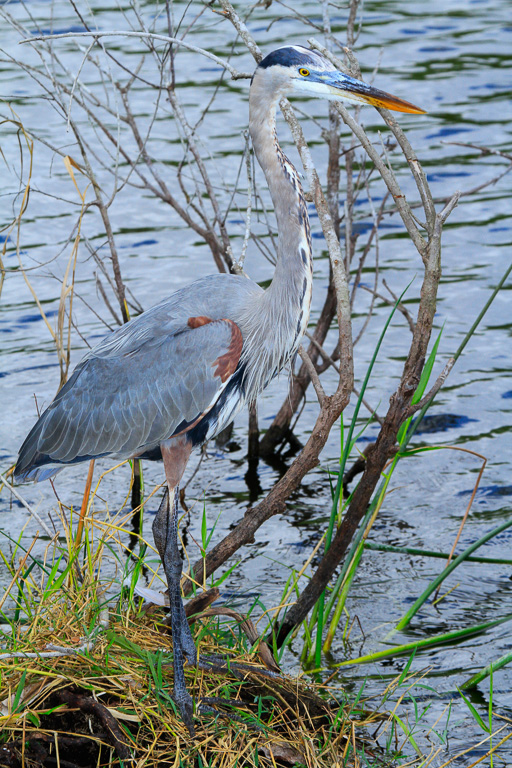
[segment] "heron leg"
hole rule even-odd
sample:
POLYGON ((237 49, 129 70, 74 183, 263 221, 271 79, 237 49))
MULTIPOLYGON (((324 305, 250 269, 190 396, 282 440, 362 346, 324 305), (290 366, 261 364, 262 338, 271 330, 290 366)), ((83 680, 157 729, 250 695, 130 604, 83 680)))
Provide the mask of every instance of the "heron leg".
POLYGON ((181 595, 180 583, 182 572, 182 562, 178 545, 178 516, 179 482, 190 452, 190 447, 177 444, 174 449, 162 450, 169 491, 168 497, 163 499, 153 524, 153 533, 156 545, 160 555, 168 584, 173 644, 173 659, 174 679, 173 696, 184 722, 192 736, 194 735, 193 715, 193 701, 186 688, 184 670, 184 656, 194 666, 197 662, 197 653, 186 617, 181 595))
POLYGON ((193 701, 186 688, 184 670, 184 657, 186 656, 191 664, 197 664, 197 653, 186 617, 181 597, 180 583, 182 571, 182 562, 178 547, 178 487, 170 490, 169 496, 162 501, 153 525, 153 533, 156 545, 161 558, 168 583, 173 644, 173 660, 174 678, 173 697, 182 716, 183 720, 191 735, 195 735, 192 717, 193 711, 193 701))

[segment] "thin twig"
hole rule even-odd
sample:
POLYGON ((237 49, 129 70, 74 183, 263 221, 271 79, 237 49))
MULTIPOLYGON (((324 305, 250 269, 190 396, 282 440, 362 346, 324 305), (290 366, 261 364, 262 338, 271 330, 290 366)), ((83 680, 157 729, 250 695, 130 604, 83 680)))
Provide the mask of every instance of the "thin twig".
POLYGON ((318 398, 321 408, 325 401, 326 395, 315 367, 308 354, 301 344, 298 349, 298 353, 305 365, 318 398))
MULTIPOLYGON (((445 564, 445 568, 448 567, 452 560, 457 545, 468 517, 482 477, 487 463, 487 458, 483 455, 469 449, 462 448, 461 446, 445 446, 445 448, 462 451, 478 457, 483 461, 480 469, 464 514, 454 541, 445 564)), ((441 583, 434 594, 433 600, 435 601, 439 593, 441 587, 441 583)))
POLYGON ((499 156, 508 159, 512 161, 512 155, 489 147, 476 145, 471 143, 458 142, 441 140, 441 144, 447 145, 451 145, 474 149, 481 152, 483 154, 491 154, 499 156))
POLYGON ((41 36, 36 36, 19 41, 20 44, 31 44, 35 42, 46 42, 50 40, 72 38, 93 37, 97 40, 104 37, 132 37, 153 40, 158 40, 179 47, 183 47, 189 50, 202 55, 214 61, 220 66, 229 71, 233 79, 250 79, 253 73, 246 73, 240 72, 219 57, 207 50, 191 44, 181 39, 155 33, 140 31, 127 31, 97 31, 60 33, 41 36))
POLYGON ((406 412, 406 418, 408 418, 416 413, 433 400, 435 396, 444 384, 455 363, 455 358, 451 357, 448 361, 445 367, 430 390, 416 403, 414 405, 410 405, 406 412))
POLYGON ((0 473, 0 478, 4 484, 11 493, 25 508, 29 513, 39 524, 51 539, 55 537, 59 538, 59 534, 55 532, 52 532, 48 526, 34 509, 8 481, 4 475, 0 473))
POLYGON ((252 177, 251 156, 249 149, 249 133, 244 131, 245 147, 244 156, 246 160, 247 186, 248 192, 247 192, 246 215, 246 221, 245 230, 240 257, 236 263, 237 271, 240 270, 242 274, 248 244, 251 234, 252 193, 252 185, 253 181, 252 177))
POLYGON ((0 652, 0 662, 7 659, 20 658, 34 659, 41 658, 57 658, 67 656, 75 656, 81 653, 92 650, 97 641, 86 640, 79 645, 72 648, 64 646, 59 646, 51 644, 46 645, 44 649, 40 651, 30 652, 19 651, 10 653, 6 653, 0 652))

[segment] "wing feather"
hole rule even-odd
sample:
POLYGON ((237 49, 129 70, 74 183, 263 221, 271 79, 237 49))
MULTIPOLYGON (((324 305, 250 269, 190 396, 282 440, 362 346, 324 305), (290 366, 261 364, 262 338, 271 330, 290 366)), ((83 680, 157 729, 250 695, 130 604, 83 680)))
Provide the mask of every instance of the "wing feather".
POLYGON ((185 321, 168 323, 150 333, 150 321, 129 324, 113 334, 86 356, 31 431, 21 449, 16 470, 17 478, 36 477, 38 472, 34 468, 51 461, 65 463, 107 454, 126 457, 150 450, 172 435, 179 425, 195 422, 210 409, 227 383, 225 361, 229 360, 229 371, 233 373, 240 357, 242 346, 242 335, 237 325, 230 320, 202 318, 204 325, 190 325, 185 321))

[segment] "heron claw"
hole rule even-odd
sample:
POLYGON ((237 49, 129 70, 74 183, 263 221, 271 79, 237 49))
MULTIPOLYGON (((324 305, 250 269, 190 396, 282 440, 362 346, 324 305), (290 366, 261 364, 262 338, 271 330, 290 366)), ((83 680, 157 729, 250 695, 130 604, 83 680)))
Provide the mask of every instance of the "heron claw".
POLYGON ((194 707, 192 698, 185 689, 177 691, 175 689, 173 693, 173 698, 183 721, 187 728, 191 737, 195 738, 195 728, 193 720, 193 711, 194 707))

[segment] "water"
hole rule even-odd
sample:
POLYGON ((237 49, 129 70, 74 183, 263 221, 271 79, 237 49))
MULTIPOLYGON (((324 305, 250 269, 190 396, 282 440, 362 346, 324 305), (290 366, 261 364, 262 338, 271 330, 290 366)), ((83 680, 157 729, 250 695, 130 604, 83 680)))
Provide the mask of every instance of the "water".
MULTIPOLYGON (((506 159, 449 143, 464 142, 510 152, 512 28, 509 2, 374 2, 365 4, 363 31, 355 48, 367 78, 380 61, 376 84, 428 109, 428 115, 399 117, 426 169, 436 198, 474 189, 506 170, 506 159)), ((511 393, 509 285, 498 297, 449 378, 418 441, 447 448, 401 462, 371 538, 396 545, 449 551, 482 463, 476 456, 447 449, 457 445, 486 456, 488 464, 457 551, 511 516, 511 393)), ((443 234, 443 274, 435 328, 444 327, 437 371, 454 351, 509 262, 512 233, 509 175, 462 199, 443 234)), ((34 392, 41 407, 54 396, 60 375, 53 343, 17 266, 13 231, 4 261, 8 271, 0 301, 1 469, 8 469, 36 416, 34 392)), ((166 206, 149 193, 130 186, 117 197, 110 212, 125 281, 145 308, 199 275, 215 271, 208 248, 166 206)), ((267 607, 277 605, 290 567, 301 565, 318 539, 329 504, 328 470, 336 467, 340 437, 334 429, 318 468, 308 476, 283 515, 274 517, 258 532, 255 544, 240 552, 245 562, 225 583, 225 595, 244 610, 258 594, 267 607)), ((53 327, 56 321, 61 280, 70 254, 69 240, 80 210, 78 195, 60 158, 44 145, 36 142, 31 196, 20 234, 23 263, 53 327)), ((483 736, 461 700, 452 699, 447 748, 430 728, 443 733, 452 693, 470 674, 511 649, 509 623, 463 642, 416 654, 412 670, 426 670, 422 688, 413 689, 420 712, 429 709, 413 730, 421 748, 444 746, 432 765, 439 765, 483 736)), ((367 551, 347 603, 351 621, 357 618, 347 643, 337 637, 330 658, 333 663, 381 649, 386 632, 443 567, 439 560, 367 551)), ((512 612, 511 568, 467 563, 442 585, 452 592, 436 607, 428 604, 399 639, 403 642, 486 621, 512 612)), ((253 497, 245 481, 246 414, 237 419, 230 453, 212 447, 186 494, 197 513, 206 494, 210 525, 222 509, 212 542, 219 540, 244 513, 253 497)), ((247 123, 247 81, 227 81, 198 133, 223 206, 236 182, 247 123)), ((31 79, 2 54, 0 64, 0 91, 29 131, 80 161, 72 131, 31 79)), ((93 259, 82 243, 77 264, 77 294, 72 311, 80 333, 72 333, 72 365, 105 331, 105 325, 88 307, 94 307, 105 322, 115 325, 96 290, 93 259)), ((405 301, 414 314, 422 268, 395 217, 385 220, 380 239, 380 273, 397 294, 415 277, 405 301)), ((406 321, 398 317, 389 332, 367 396, 382 414, 396 385, 410 337, 406 321)), ((212 94, 219 72, 212 62, 182 50, 176 60, 179 95, 192 123, 212 94)), ((274 4, 268 9, 257 7, 247 24, 265 52, 285 42, 304 42, 312 33, 285 8, 274 4)), ((1 147, 9 167, 3 169, 2 227, 20 206, 16 128, 5 123, 0 128, 1 147)), ((181 139, 163 101, 149 149, 167 179, 182 156, 181 139)), ((375 704, 387 684, 407 662, 402 658, 369 666, 346 668, 338 680, 356 691, 366 678, 366 693, 375 704)), ((14 3, 2 7, 26 22, 28 9, 44 30, 80 31, 66 3, 31 2, 27 8, 14 3)), ((231 52, 232 32, 228 23, 206 11, 188 39, 224 57, 231 52)), ((15 537, 24 525, 23 541, 30 542, 37 527, 5 492, 0 497, 2 530, 15 537)), ((381 301, 356 353, 356 376, 360 382, 389 309, 381 301)), ((312 220, 316 256, 313 319, 321 307, 328 265, 316 216, 312 220)), ((85 479, 84 467, 69 467, 55 482, 60 497, 77 506, 85 479)), ((494 675, 494 711, 501 716, 512 717, 511 672, 505 667, 494 675)), ((112 510, 122 505, 129 473, 123 468, 103 479, 102 494, 112 510)), ((258 412, 262 428, 269 425, 287 390, 283 377, 262 396, 258 412)), ((31 66, 39 62, 31 48, 17 46, 18 37, 4 21, 0 26, 0 48, 31 66)), ((133 112, 148 122, 158 93, 140 81, 131 92, 133 112)), ((241 249, 246 193, 242 183, 228 222, 236 254, 241 249)), ((43 514, 56 505, 50 484, 24 486, 23 495, 43 514)), ((93 247, 107 253, 100 217, 92 208, 84 215, 83 232, 93 247)), ((107 126, 113 128, 119 95, 108 81, 103 91, 92 68, 85 63, 81 76, 102 94, 107 93, 112 110, 107 126)), ((273 269, 251 243, 245 265, 253 279, 269 280, 273 269)), ((320 171, 326 159, 318 125, 305 118, 303 124, 320 171)), ((72 80, 83 58, 68 39, 57 46, 72 80)), ((133 66, 143 45, 117 38, 108 45, 133 66)), ((115 7, 103 7, 97 18, 101 29, 127 28, 115 7)), ((312 393, 296 431, 305 440, 317 410, 312 393)), ((482 551, 492 557, 509 557, 510 530, 482 551)), ((483 682, 471 698, 484 718, 488 704, 489 682, 483 682)), ((353 318, 356 335, 364 320, 370 298, 361 291, 353 318)), ((277 480, 276 471, 261 463, 258 471, 262 495, 277 480)), ((376 141, 383 126, 378 114, 367 108, 362 117, 376 141)), ((319 100, 300 104, 305 114, 324 119, 327 108, 319 100)), ((300 1, 293 7, 319 24, 319 5, 300 1)), ((344 40, 345 11, 332 8, 333 31, 344 40)), ((252 70, 251 57, 239 48, 233 63, 242 71, 252 70)), ((161 467, 148 464, 145 478, 149 488, 161 480, 161 467)), ((456 761, 459 766, 469 765, 486 751, 481 746, 456 761)), ((280 126, 281 142, 295 163, 297 158, 284 125, 280 126)), ((107 198, 114 186, 112 173, 97 173, 107 198)), ((70 113, 92 141, 92 134, 76 104, 70 113)), ((362 205, 358 226, 362 232, 372 222, 368 207, 362 205)), ((108 145, 100 135, 94 139, 94 152, 105 159, 108 145)), ((192 514, 188 534, 199 540, 199 514, 192 514)), ((406 699, 400 712, 415 723, 414 705, 406 699)), ((412 184, 404 174, 399 178, 409 198, 416 199, 412 184)), ((499 753, 505 764, 512 762, 512 753, 505 743, 499 753)), ((155 68, 148 56, 142 73, 154 79, 155 68)), ((363 275, 373 286, 373 261, 363 275)), ((5 102, 0 109, 4 117, 14 117, 5 102)), ((149 20, 156 9, 148 5, 143 12, 149 20)), ((290 654, 285 661, 291 670, 297 665, 290 654)), ((134 145, 126 129, 123 141, 134 145)), ((335 381, 327 374, 326 389, 335 381)))

